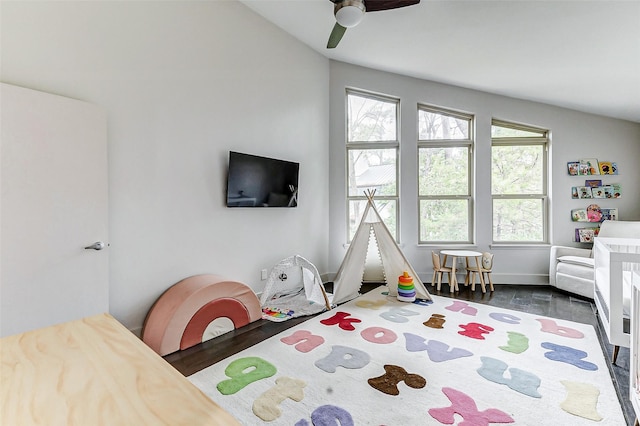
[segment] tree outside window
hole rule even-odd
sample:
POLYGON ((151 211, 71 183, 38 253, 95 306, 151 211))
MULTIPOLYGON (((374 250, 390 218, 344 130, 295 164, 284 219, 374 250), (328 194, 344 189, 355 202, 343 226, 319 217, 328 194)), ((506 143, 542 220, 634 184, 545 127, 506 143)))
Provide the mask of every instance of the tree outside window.
POLYGON ((497 243, 543 243, 547 241, 547 174, 548 130, 495 120, 492 121, 491 181, 493 208, 493 241, 497 243))
POLYGON ((389 97, 347 90, 347 166, 348 238, 350 242, 361 220, 366 203, 365 191, 373 189, 376 191, 374 201, 381 216, 393 236, 398 240, 398 151, 399 147, 398 132, 398 112, 399 100, 389 97))
POLYGON ((471 243, 473 231, 472 227, 471 160, 471 150, 473 145, 472 124, 473 117, 467 114, 425 105, 418 105, 418 152, 419 224, 419 243, 471 243))

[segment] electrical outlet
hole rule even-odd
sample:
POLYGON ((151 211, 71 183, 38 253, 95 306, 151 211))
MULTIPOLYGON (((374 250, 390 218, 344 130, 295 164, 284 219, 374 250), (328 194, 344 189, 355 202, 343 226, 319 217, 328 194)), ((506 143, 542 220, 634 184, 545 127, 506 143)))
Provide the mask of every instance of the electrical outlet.
POLYGON ((262 269, 261 272, 261 280, 266 280, 267 278, 267 269, 262 269))

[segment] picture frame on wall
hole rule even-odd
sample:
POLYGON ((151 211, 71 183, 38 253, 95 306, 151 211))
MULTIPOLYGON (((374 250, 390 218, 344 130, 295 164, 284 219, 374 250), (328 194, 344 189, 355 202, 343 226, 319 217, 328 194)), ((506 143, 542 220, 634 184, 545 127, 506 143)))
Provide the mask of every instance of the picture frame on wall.
POLYGON ((592 198, 592 188, 587 186, 577 187, 578 191, 578 198, 583 199, 588 199, 592 198))
POLYGON ((621 184, 617 184, 606 185, 604 186, 605 194, 605 198, 621 198, 622 193, 621 184))
POLYGON ((578 187, 572 187, 571 189, 571 193, 572 199, 577 199, 579 198, 578 187))
POLYGON ((592 188, 592 197, 595 198, 606 198, 605 187, 601 186, 596 187, 592 188))
POLYGON ((618 220, 619 215, 618 214, 618 209, 616 208, 603 208, 601 209, 602 213, 602 221, 607 220, 618 220))
POLYGON ((579 170, 580 174, 587 175, 599 175, 600 173, 599 164, 597 159, 593 158, 589 158, 585 159, 580 159, 580 166, 579 170))
POLYGON ((603 162, 599 162, 599 166, 600 174, 603 175, 617 175, 618 173, 618 168, 616 163, 608 161, 601 161, 603 162))

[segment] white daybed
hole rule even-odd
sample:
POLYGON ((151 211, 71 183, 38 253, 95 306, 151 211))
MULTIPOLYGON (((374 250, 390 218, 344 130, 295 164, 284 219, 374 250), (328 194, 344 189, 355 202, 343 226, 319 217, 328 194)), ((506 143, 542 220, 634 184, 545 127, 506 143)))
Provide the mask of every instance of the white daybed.
POLYGON ((631 295, 632 273, 640 271, 640 239, 628 238, 616 238, 596 237, 594 245, 594 261, 595 265, 594 284, 594 299, 598 312, 598 316, 605 330, 609 342, 614 346, 613 363, 615 363, 620 346, 629 347, 630 341, 631 295))

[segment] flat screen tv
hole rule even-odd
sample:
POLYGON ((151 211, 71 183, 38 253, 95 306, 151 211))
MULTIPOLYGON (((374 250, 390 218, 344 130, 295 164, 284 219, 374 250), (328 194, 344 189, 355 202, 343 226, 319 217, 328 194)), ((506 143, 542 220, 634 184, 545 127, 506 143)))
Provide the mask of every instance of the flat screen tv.
POLYGON ((230 151, 227 181, 227 207, 297 207, 299 167, 299 163, 230 151))

